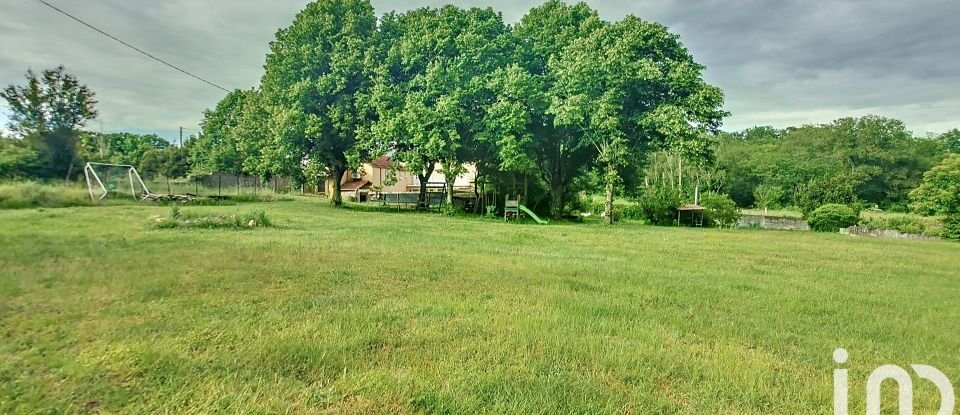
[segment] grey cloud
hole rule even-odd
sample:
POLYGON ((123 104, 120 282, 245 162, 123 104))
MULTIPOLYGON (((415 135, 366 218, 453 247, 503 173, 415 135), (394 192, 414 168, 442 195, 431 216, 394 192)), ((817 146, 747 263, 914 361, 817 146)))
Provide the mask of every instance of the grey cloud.
MULTIPOLYGON (((726 121, 726 129, 738 129, 760 124, 782 126, 812 122, 826 122, 842 116, 874 113, 903 119, 911 129, 921 133, 960 127, 960 97, 960 39, 950 17, 960 14, 960 2, 953 0, 890 1, 842 0, 734 0, 612 1, 589 1, 606 20, 617 20, 630 13, 665 25, 680 36, 699 62, 706 66, 705 78, 726 91, 728 108, 734 115, 726 121)), ((0 21, 0 84, 21 83, 26 68, 40 69, 64 64, 99 94, 102 127, 107 130, 157 131, 171 138, 179 125, 195 131, 203 109, 214 106, 224 93, 151 61, 30 0, 4 3, 4 19, 0 21)), ((277 30, 289 24, 305 0, 258 1, 170 0, 160 2, 125 0, 49 0, 60 7, 156 55, 227 88, 250 88, 258 82, 268 45, 277 30)), ((461 1, 451 1, 462 6, 490 6, 501 12, 509 23, 515 22, 540 1, 461 1)), ((448 0, 372 1, 378 12, 444 5, 448 0)))

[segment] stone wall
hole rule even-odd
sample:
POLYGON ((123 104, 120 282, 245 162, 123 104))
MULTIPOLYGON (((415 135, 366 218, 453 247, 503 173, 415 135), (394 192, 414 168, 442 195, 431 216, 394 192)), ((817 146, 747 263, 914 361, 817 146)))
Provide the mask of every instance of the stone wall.
POLYGON ((810 229, 806 221, 794 218, 776 217, 757 215, 743 215, 738 225, 740 228, 756 228, 782 230, 797 230, 806 231, 810 229))
POLYGON ((871 237, 912 240, 941 240, 937 237, 903 233, 894 230, 878 229, 872 229, 860 226, 853 226, 842 230, 841 229, 840 233, 853 236, 871 237))

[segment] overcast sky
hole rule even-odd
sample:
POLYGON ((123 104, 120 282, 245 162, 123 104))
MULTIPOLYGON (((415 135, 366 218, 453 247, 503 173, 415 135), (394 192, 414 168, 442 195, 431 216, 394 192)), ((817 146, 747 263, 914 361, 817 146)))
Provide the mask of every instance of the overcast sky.
MULTIPOLYGON (((725 121, 724 130, 737 130, 757 125, 783 126, 828 122, 839 117, 876 114, 902 119, 915 133, 940 132, 960 126, 960 30, 955 22, 960 13, 960 0, 832 0, 614 0, 589 2, 609 22, 630 14, 665 24, 679 35, 698 61, 706 66, 705 79, 726 91, 726 109, 734 114, 725 121)), ((63 64, 96 92, 101 116, 89 125, 92 130, 154 132, 173 139, 182 125, 189 135, 197 130, 203 109, 213 107, 225 93, 151 60, 51 10, 35 0, 0 0, 4 17, 0 22, 0 85, 22 82, 26 68, 43 69, 63 64)), ((47 0, 53 4, 130 43, 227 88, 250 88, 258 83, 267 49, 277 29, 289 25, 306 1, 282 0, 47 0)), ((540 1, 514 0, 476 1, 411 0, 397 1, 373 0, 377 13, 453 3, 463 6, 490 6, 501 12, 508 23, 514 23, 540 1)))

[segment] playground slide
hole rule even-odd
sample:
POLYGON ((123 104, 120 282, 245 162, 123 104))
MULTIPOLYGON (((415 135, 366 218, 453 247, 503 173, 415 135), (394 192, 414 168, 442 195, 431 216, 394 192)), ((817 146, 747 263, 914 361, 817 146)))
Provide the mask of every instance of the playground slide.
POLYGON ((522 211, 536 222, 539 224, 544 225, 548 224, 549 222, 548 220, 544 220, 540 218, 533 212, 523 205, 519 205, 518 207, 520 211, 522 211))

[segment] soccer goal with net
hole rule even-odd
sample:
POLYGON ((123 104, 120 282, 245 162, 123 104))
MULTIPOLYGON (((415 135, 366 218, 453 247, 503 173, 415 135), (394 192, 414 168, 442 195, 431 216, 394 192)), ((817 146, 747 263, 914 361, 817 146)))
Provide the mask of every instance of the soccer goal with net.
POLYGON ((84 173, 89 194, 92 200, 103 200, 109 196, 124 197, 131 197, 135 200, 140 200, 144 197, 151 194, 135 167, 130 165, 87 162, 84 168, 84 173))

